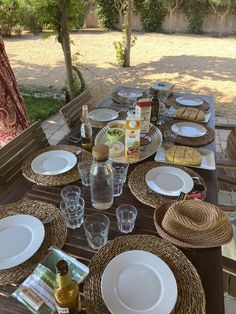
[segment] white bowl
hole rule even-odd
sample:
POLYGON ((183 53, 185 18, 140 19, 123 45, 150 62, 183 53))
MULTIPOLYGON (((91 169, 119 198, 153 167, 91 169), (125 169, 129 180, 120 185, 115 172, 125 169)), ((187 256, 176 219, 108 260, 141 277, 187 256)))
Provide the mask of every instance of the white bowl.
POLYGON ((124 129, 125 127, 125 125, 126 121, 124 120, 113 120, 115 121, 110 121, 107 125, 109 129, 114 128, 120 128, 124 129))

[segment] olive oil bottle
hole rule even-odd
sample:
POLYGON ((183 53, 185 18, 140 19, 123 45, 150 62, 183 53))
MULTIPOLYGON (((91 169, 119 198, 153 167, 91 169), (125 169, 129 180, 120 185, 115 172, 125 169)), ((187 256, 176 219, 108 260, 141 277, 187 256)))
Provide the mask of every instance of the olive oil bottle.
POLYGON ((78 284, 73 280, 72 279, 71 274, 69 270, 67 262, 64 260, 59 260, 56 266, 56 281, 57 285, 55 290, 54 291, 54 296, 56 304, 58 314, 64 314, 66 313, 71 314, 75 314, 80 313, 81 307, 79 288, 78 284))
POLYGON ((91 124, 89 120, 88 113, 88 107, 87 105, 83 105, 82 108, 82 117, 81 122, 82 120, 81 129, 81 143, 83 148, 87 149, 92 147, 92 128, 91 124))
POLYGON ((155 125, 157 125, 158 120, 159 108, 160 104, 159 103, 159 92, 151 89, 152 99, 152 100, 151 117, 150 122, 155 125))

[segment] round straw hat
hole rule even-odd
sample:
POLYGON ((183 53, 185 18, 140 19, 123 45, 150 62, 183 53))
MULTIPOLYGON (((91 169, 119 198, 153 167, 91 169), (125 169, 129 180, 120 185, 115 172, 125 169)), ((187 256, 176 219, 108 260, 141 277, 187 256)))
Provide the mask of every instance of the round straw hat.
POLYGON ((157 231, 161 237, 180 247, 201 248, 214 247, 223 245, 231 240, 233 234, 231 225, 226 214, 217 207, 215 205, 198 200, 186 200, 188 201, 174 202, 168 202, 157 208, 154 214, 154 221, 157 231))

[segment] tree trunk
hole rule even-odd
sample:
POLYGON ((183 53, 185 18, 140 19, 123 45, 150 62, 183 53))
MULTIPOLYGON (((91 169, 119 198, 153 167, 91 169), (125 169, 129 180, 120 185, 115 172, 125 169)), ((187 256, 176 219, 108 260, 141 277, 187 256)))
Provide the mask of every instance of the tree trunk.
POLYGON ((130 57, 131 41, 132 27, 133 9, 133 0, 128 0, 127 14, 126 18, 125 35, 125 40, 124 63, 124 67, 129 67, 130 65, 130 57))
POLYGON ((220 22, 220 26, 219 37, 221 38, 224 32, 224 27, 226 14, 227 15, 229 12, 228 8, 225 13, 221 15, 219 14, 221 20, 220 22))
POLYGON ((221 15, 220 18, 220 24, 219 37, 221 38, 222 37, 223 25, 224 16, 221 15))
POLYGON ((66 1, 64 0, 60 0, 59 4, 61 16, 61 43, 64 55, 65 64, 66 70, 66 76, 67 84, 70 100, 72 100, 75 96, 73 86, 73 75, 72 62, 70 45, 70 41, 68 23, 66 5, 66 1))
POLYGON ((171 35, 172 31, 172 26, 173 12, 171 9, 169 12, 169 32, 171 35))

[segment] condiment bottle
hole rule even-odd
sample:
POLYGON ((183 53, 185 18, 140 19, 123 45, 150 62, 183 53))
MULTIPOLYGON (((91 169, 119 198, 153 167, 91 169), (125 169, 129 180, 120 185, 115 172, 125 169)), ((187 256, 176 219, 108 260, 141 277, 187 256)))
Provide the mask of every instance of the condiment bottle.
POLYGON ((159 92, 152 89, 151 88, 152 98, 152 103, 151 114, 151 118, 150 122, 155 125, 156 125, 158 120, 159 106, 160 106, 159 101, 159 92))
POLYGON ((111 164, 108 160, 109 156, 109 146, 101 144, 98 144, 93 147, 92 152, 93 158, 94 160, 92 164, 90 172, 91 190, 91 198, 92 206, 97 209, 104 210, 110 208, 113 203, 113 172, 111 164))
POLYGON ((82 108, 82 117, 81 122, 82 120, 81 129, 81 143, 83 148, 87 149, 92 147, 92 127, 89 120, 88 113, 88 107, 87 105, 83 105, 82 108))
POLYGON ((62 314, 66 313, 71 314, 75 314, 80 313, 81 307, 79 288, 78 284, 73 280, 72 279, 71 274, 66 261, 64 260, 59 260, 56 266, 56 280, 57 286, 55 290, 54 291, 54 296, 56 304, 58 314, 62 314))

